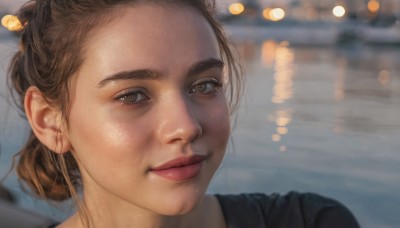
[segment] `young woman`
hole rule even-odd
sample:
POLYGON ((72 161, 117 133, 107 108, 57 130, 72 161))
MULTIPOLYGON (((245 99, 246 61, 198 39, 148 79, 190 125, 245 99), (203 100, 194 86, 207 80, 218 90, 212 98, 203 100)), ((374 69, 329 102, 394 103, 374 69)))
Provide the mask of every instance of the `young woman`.
POLYGON ((243 83, 240 67, 220 26, 214 18, 213 2, 206 0, 39 0, 28 2, 20 11, 19 17, 24 27, 21 33, 20 49, 11 62, 10 76, 32 130, 31 136, 19 155, 18 174, 32 190, 45 199, 61 201, 72 197, 77 203, 77 213, 56 227, 261 227, 359 227, 349 211, 339 203, 313 194, 291 193, 285 196, 256 194, 232 196, 205 196, 207 186, 223 158, 230 133, 230 116, 237 103, 243 83))

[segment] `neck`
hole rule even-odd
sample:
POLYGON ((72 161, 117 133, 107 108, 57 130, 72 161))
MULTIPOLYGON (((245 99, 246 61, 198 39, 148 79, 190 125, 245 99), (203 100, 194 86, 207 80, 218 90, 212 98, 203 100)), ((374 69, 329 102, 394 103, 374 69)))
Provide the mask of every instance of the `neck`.
MULTIPOLYGON (((85 201, 85 205, 88 211, 87 216, 90 223, 90 227, 97 227, 101 228, 106 227, 117 227, 170 228, 182 228, 186 227, 197 228, 203 227, 218 228, 226 227, 220 206, 216 198, 212 196, 205 196, 201 203, 192 211, 183 215, 170 216, 157 214, 143 209, 139 209, 132 205, 126 203, 125 205, 117 205, 101 200, 103 202, 88 200, 85 201)), ((62 224, 60 227, 84 227, 83 217, 77 213, 62 224)))

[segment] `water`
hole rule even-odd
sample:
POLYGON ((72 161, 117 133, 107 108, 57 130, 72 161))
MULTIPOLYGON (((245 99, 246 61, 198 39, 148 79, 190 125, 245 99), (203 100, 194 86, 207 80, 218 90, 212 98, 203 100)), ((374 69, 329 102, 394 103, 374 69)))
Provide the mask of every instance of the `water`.
POLYGON ((239 114, 239 120, 234 134, 235 152, 228 154, 226 164, 214 184, 216 191, 243 192, 255 191, 266 192, 286 192, 292 189, 316 192, 336 198, 345 203, 354 213, 364 227, 397 227, 400 222, 398 215, 400 211, 399 183, 400 165, 399 147, 400 123, 400 78, 398 62, 400 58, 400 49, 393 47, 368 47, 357 45, 342 47, 292 47, 286 42, 278 43, 266 40, 254 43, 250 41, 241 42, 239 46, 247 68, 248 82, 246 101, 239 114))
MULTIPOLYGON (((400 210, 399 182, 400 166, 399 143, 400 129, 400 68, 397 64, 400 60, 400 48, 392 47, 366 47, 359 44, 345 47, 316 47, 292 46, 286 42, 262 41, 254 42, 247 40, 238 42, 238 46, 242 54, 246 68, 248 85, 232 138, 232 143, 222 166, 211 184, 209 191, 213 193, 265 192, 312 191, 338 199, 350 208, 359 220, 363 227, 397 227, 400 222, 399 214, 400 210)), ((6 173, 12 154, 26 138, 28 129, 26 123, 20 119, 6 101, 7 95, 4 77, 8 59, 16 48, 16 41, 5 31, 0 29, 0 138, 2 154, 0 158, 0 174, 6 173)), ((5 184, 19 197, 19 204, 23 207, 33 209, 39 206, 44 214, 53 215, 57 214, 36 201, 32 200, 20 191, 14 176, 10 175, 5 184)))

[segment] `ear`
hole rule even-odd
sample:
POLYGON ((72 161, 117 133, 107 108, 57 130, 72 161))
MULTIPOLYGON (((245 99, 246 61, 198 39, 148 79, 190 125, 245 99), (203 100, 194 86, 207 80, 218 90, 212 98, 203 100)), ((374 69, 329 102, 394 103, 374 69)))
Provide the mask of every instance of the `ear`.
POLYGON ((56 108, 49 105, 45 98, 38 88, 34 86, 30 86, 25 94, 24 105, 26 115, 33 131, 33 132, 39 140, 42 143, 49 149, 57 153, 64 153, 70 151, 70 145, 62 119, 62 115, 61 111, 56 108))

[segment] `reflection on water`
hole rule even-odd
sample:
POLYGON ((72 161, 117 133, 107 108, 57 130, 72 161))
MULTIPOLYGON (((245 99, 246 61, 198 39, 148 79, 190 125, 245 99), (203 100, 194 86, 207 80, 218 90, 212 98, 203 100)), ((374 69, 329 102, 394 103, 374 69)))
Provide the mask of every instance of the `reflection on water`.
POLYGON ((293 66, 293 59, 294 57, 292 52, 287 46, 289 45, 286 43, 282 44, 283 42, 277 46, 275 56, 275 73, 274 77, 275 83, 273 90, 274 94, 272 98, 272 102, 277 104, 282 103, 289 99, 293 96, 292 88, 293 66))
POLYGON ((336 76, 335 85, 335 97, 336 101, 340 101, 344 99, 345 94, 344 89, 345 77, 346 73, 347 63, 346 59, 342 58, 338 58, 337 63, 336 63, 338 68, 336 76))
POLYGON ((351 208, 360 221, 363 227, 395 227, 399 224, 400 200, 398 193, 400 189, 400 155, 398 154, 400 129, 400 72, 400 48, 355 45, 339 47, 314 47, 292 46, 287 42, 276 42, 271 39, 260 42, 242 42, 237 45, 244 58, 248 79, 247 95, 239 113, 239 119, 233 134, 234 151, 228 153, 221 170, 213 183, 211 191, 226 192, 247 192, 251 191, 274 192, 284 192, 294 189, 301 191, 313 191, 339 199, 351 208))
POLYGON ((391 77, 390 72, 386 70, 381 70, 378 75, 378 79, 381 84, 384 85, 384 86, 389 84, 391 77))
MULTIPOLYGON (((274 68, 274 81, 273 92, 271 100, 273 104, 282 104, 293 97, 293 70, 294 53, 289 47, 289 43, 284 41, 279 43, 272 40, 266 40, 261 45, 261 62, 264 68, 274 68)), ((282 109, 278 107, 274 111, 274 113, 268 116, 268 119, 276 124, 276 130, 271 137, 272 141, 277 143, 282 141, 284 135, 288 134, 288 125, 291 120, 291 111, 287 109, 282 109)), ((287 145, 280 145, 279 151, 283 152, 287 151, 287 145)))

